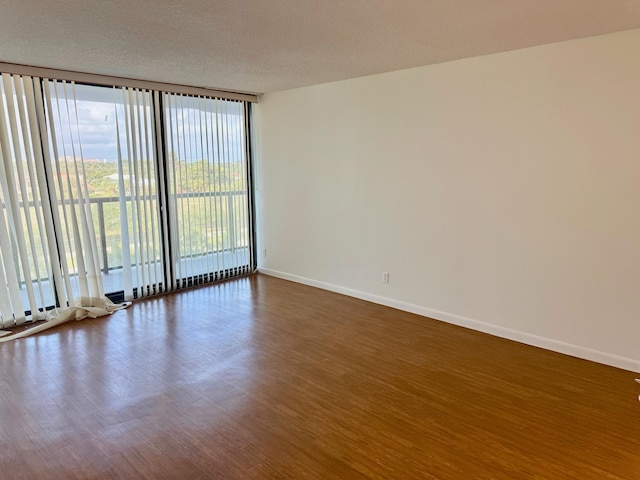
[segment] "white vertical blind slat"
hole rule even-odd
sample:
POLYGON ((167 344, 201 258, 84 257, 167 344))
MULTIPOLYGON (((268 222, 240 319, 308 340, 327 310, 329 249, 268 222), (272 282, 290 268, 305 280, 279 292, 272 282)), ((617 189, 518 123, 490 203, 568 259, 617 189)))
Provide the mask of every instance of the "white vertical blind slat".
MULTIPOLYGON (((202 177, 208 181, 210 178, 210 154, 208 145, 205 141, 208 131, 208 124, 206 116, 206 111, 204 107, 205 103, 202 98, 198 97, 198 112, 200 128, 200 145, 203 160, 202 165, 202 177)), ((203 194, 202 201, 202 206, 204 213, 205 249, 206 252, 211 252, 213 249, 210 241, 211 233, 211 225, 213 221, 209 208, 210 204, 209 200, 211 196, 203 194)), ((206 261, 206 274, 207 282, 213 275, 214 271, 212 263, 212 255, 208 254, 205 255, 206 261)))
POLYGON ((214 272, 214 279, 219 269, 219 252, 218 234, 219 228, 217 210, 217 190, 215 182, 216 173, 215 166, 214 133, 211 107, 212 101, 203 101, 203 107, 205 114, 205 128, 206 134, 205 138, 207 147, 207 173, 213 191, 208 197, 208 204, 210 215, 210 227, 212 231, 211 251, 215 253, 211 257, 211 271, 214 272))
POLYGON ((221 156, 220 144, 221 145, 219 126, 220 126, 218 112, 218 101, 217 99, 210 102, 210 108, 212 125, 212 129, 215 129, 215 136, 212 131, 213 166, 215 171, 214 186, 217 194, 214 198, 215 204, 215 212, 217 235, 216 234, 217 246, 216 254, 217 262, 217 267, 219 272, 219 276, 222 277, 225 267, 225 263, 224 259, 225 253, 225 231, 223 215, 223 205, 224 199, 220 194, 222 185, 221 166, 220 160, 221 156))
MULTIPOLYGON (((138 235, 139 215, 139 209, 138 178, 137 167, 138 163, 137 146, 135 127, 135 112, 131 89, 124 89, 126 112, 125 119, 127 135, 127 142, 129 186, 129 190, 131 211, 131 238, 128 242, 133 241, 133 258, 136 265, 139 258, 139 239, 138 235)), ((134 268, 132 276, 136 290, 139 291, 142 284, 140 269, 134 268)), ((132 268, 131 263, 123 267, 126 268, 132 268)))
MULTIPOLYGON (((222 130, 225 140, 225 153, 224 157, 225 169, 225 175, 227 178, 227 183, 230 170, 230 164, 229 160, 231 155, 229 133, 229 114, 228 110, 229 106, 229 102, 221 102, 223 109, 223 117, 224 125, 222 130)), ((228 242, 229 254, 232 260, 231 264, 235 265, 233 242, 234 235, 233 224, 233 211, 231 197, 227 194, 226 201, 226 216, 227 230, 229 234, 228 242)), ((227 275, 231 275, 231 268, 228 269, 227 275)), ((228 192, 228 183, 226 189, 228 192)))
POLYGON ((10 238, 10 234, 5 222, 10 222, 11 220, 5 217, 4 209, 0 209, 0 248, 2 251, 2 283, 8 285, 8 290, 3 290, 4 297, 0 300, 2 303, 0 304, 3 320, 3 326, 24 323, 26 320, 25 310, 22 301, 19 288, 20 283, 15 268, 15 258, 12 254, 15 250, 10 238))
POLYGON ((71 90, 75 127, 77 130, 77 136, 79 156, 74 158, 79 205, 82 210, 78 216, 81 220, 82 232, 82 253, 78 252, 78 256, 83 257, 87 271, 87 278, 89 294, 88 298, 104 298, 103 284, 101 278, 97 242, 97 237, 94 230, 94 225, 86 173, 84 165, 84 158, 80 131, 81 133, 78 111, 77 96, 75 90, 75 83, 71 83, 71 90))
MULTIPOLYGON (((59 82, 53 82, 52 94, 55 95, 59 125, 67 125, 67 128, 60 128, 62 151, 64 162, 64 176, 66 180, 66 186, 61 180, 60 185, 60 196, 64 209, 68 215, 64 222, 72 255, 70 255, 72 271, 77 277, 76 283, 81 297, 89 297, 86 268, 83 255, 78 255, 81 250, 81 238, 75 206, 75 200, 71 178, 78 180, 78 175, 68 168, 71 161, 75 170, 75 143, 71 126, 71 117, 66 89, 66 82, 62 84, 63 91, 61 96, 58 90, 59 82), (68 141, 71 147, 71 156, 67 157, 66 145, 68 141), (61 104, 65 110, 63 115, 61 104), (65 193, 64 186, 67 190, 65 193)), ((58 166, 61 162, 59 152, 55 152, 54 160, 58 166)))
POLYGON ((171 224, 171 236, 168 240, 168 245, 171 251, 173 270, 171 290, 175 289, 180 286, 179 281, 182 277, 181 274, 180 263, 175 260, 179 258, 180 246, 180 238, 177 219, 178 215, 183 216, 183 212, 178 207, 179 203, 176 193, 178 191, 177 182, 178 172, 176 168, 176 162, 175 153, 177 150, 178 158, 180 149, 177 134, 178 129, 177 118, 177 109, 173 107, 172 95, 166 94, 164 96, 166 107, 165 111, 168 119, 167 137, 169 141, 168 159, 166 160, 171 164, 169 169, 170 174, 169 189, 172 193, 169 198, 168 222, 171 224))
MULTIPOLYGON (((177 105, 174 111, 176 134, 175 153, 177 157, 173 159, 173 163, 176 167, 176 175, 174 176, 175 188, 175 198, 177 209, 179 208, 179 218, 184 220, 186 217, 183 200, 179 196, 182 191, 182 178, 183 174, 180 160, 182 158, 182 144, 181 140, 185 136, 180 134, 180 130, 184 128, 180 120, 177 105)), ((180 288, 184 286, 183 282, 186 275, 186 269, 183 275, 183 264, 180 260, 180 253, 183 247, 184 233, 184 222, 179 222, 175 220, 175 234, 171 241, 174 242, 174 261, 177 283, 180 288)))
MULTIPOLYGON (((64 194, 62 169, 60 165, 58 144, 54 120, 53 96, 49 81, 45 79, 42 83, 44 91, 44 98, 47 115, 46 121, 42 112, 41 117, 41 126, 46 123, 49 135, 48 142, 52 152, 45 148, 47 165, 53 164, 56 170, 51 173, 50 191, 59 202, 52 202, 52 214, 54 218, 54 225, 55 233, 51 228, 49 233, 53 238, 57 231, 58 239, 57 246, 60 253, 60 263, 64 288, 57 291, 60 306, 67 306, 72 302, 73 292, 71 281, 71 274, 74 269, 75 261, 71 255, 71 270, 68 261, 64 261, 72 248, 69 228, 63 228, 62 225, 69 225, 68 220, 66 196, 64 194), (60 219, 60 209, 63 213, 60 219), (57 177, 57 183, 54 182, 57 177)), ((59 109, 56 100, 56 110, 60 118, 59 109)), ((64 142, 62 142, 63 153, 64 155, 64 142)))
MULTIPOLYGON (((35 206, 37 199, 37 193, 30 190, 27 186, 27 179, 30 187, 34 175, 29 175, 24 171, 30 172, 29 166, 33 164, 33 153, 31 147, 30 136, 28 128, 22 83, 23 78, 17 78, 14 84, 16 89, 18 119, 20 126, 20 135, 25 160, 24 164, 16 159, 16 169, 22 207, 24 222, 27 231, 24 240, 29 251, 29 257, 21 257, 23 268, 25 286, 28 294, 30 311, 35 313, 38 309, 38 305, 43 305, 43 298, 40 278, 41 274, 38 261, 33 261, 33 268, 38 288, 33 288, 30 259, 37 259, 36 248, 37 236, 33 226, 30 203, 33 202, 35 206), (39 301, 35 300, 38 293, 39 301)), ((35 212, 39 210, 34 208, 35 212)))
MULTIPOLYGON (((222 159, 224 155, 221 145, 223 145, 223 139, 221 133, 221 121, 219 107, 220 100, 214 100, 215 110, 216 140, 216 146, 218 155, 216 160, 218 192, 222 192, 222 159)), ((221 195, 219 205, 220 231, 219 268, 222 278, 226 278, 226 239, 226 223, 224 213, 224 199, 221 195)))
POLYGON ((144 134, 144 142, 143 142, 145 153, 142 165, 144 173, 143 176, 143 181, 147 188, 143 202, 144 210, 144 224, 146 248, 146 256, 145 260, 147 269, 148 285, 144 287, 152 292, 157 290, 158 285, 156 244, 155 213, 158 206, 153 204, 153 199, 157 197, 157 192, 154 192, 155 179, 154 170, 152 167, 153 153, 149 139, 150 137, 150 124, 148 121, 148 114, 150 106, 146 105, 148 96, 146 92, 140 94, 140 99, 139 104, 142 109, 142 124, 139 124, 139 128, 144 134))
POLYGON ((132 206, 135 206, 135 213, 132 212, 132 217, 134 233, 134 239, 137 279, 137 292, 141 297, 143 288, 146 284, 146 272, 143 263, 144 247, 142 223, 143 197, 144 194, 142 185, 143 181, 140 169, 142 157, 141 152, 140 131, 136 127, 139 117, 139 113, 135 96, 133 89, 129 89, 130 115, 130 134, 133 142, 132 147, 133 156, 131 160, 132 170, 131 180, 132 182, 132 206))
MULTIPOLYGON (((0 328, 5 328, 14 326, 25 321, 26 321, 26 314, 20 323, 17 318, 15 318, 8 289, 2 288, 0 291, 0 328)), ((0 281, 3 285, 7 285, 8 280, 5 274, 5 264, 4 255, 0 252, 0 257, 2 257, 2 268, 0 268, 0 281)), ((0 242, 0 248, 4 251, 4 244, 0 242)), ((4 221, 4 214, 2 214, 2 221, 4 221)), ((7 229, 1 229, 5 231, 7 229)))
POLYGON ((184 149, 184 158, 181 163, 183 172, 182 180, 187 198, 183 197, 183 203, 186 203, 186 208, 187 214, 186 221, 182 221, 183 229, 183 242, 188 245, 186 267, 186 277, 183 285, 187 286, 187 279, 193 276, 193 253, 192 237, 189 233, 190 227, 192 223, 191 208, 191 200, 188 195, 191 191, 189 184, 188 166, 192 158, 192 144, 191 131, 190 110, 184 106, 184 96, 180 96, 182 115, 182 129, 184 149), (185 116, 187 121, 185 123, 185 116))
MULTIPOLYGON (((246 141, 245 141, 247 132, 245 131, 246 119, 246 110, 244 105, 240 106, 242 114, 240 124, 241 131, 239 140, 241 147, 241 159, 243 168, 241 168, 240 185, 240 190, 247 191, 247 168, 246 168, 248 156, 246 150, 246 141)), ((242 245, 249 245, 250 240, 248 235, 249 231, 248 225, 249 223, 248 213, 249 207, 249 195, 243 195, 241 198, 241 209, 240 209, 242 216, 242 245)), ((247 261, 249 263, 249 252, 245 253, 247 261)), ((248 273, 249 268, 246 264, 244 273, 248 273)))
POLYGON ((84 236, 81 232, 84 228, 83 220, 78 219, 78 212, 75 205, 78 204, 78 210, 82 210, 80 175, 77 164, 77 155, 76 150, 79 140, 75 138, 74 131, 72 127, 71 108, 69 104, 69 95, 66 82, 63 82, 62 86, 63 90, 63 104, 65 108, 66 120, 68 123, 68 131, 71 148, 71 157, 72 169, 69 173, 69 159, 65 163, 67 168, 68 192, 71 221, 72 219, 71 227, 74 241, 75 253, 74 257, 77 264, 78 288, 81 297, 89 297, 89 291, 88 268, 85 261, 85 256, 81 254, 82 250, 82 240, 84 236), (74 196, 73 190, 72 177, 75 181, 76 192, 74 196))
MULTIPOLYGON (((237 179, 237 169, 240 162, 240 152, 241 144, 238 136, 240 132, 239 125, 240 112, 238 110, 238 103, 233 103, 234 118, 232 125, 232 136, 233 152, 232 156, 234 165, 233 172, 233 178, 231 188, 234 192, 238 189, 236 187, 237 179)), ((240 253, 238 247, 241 242, 241 230, 239 227, 241 223, 240 212, 237 207, 238 199, 235 193, 232 198, 233 220, 234 218, 233 230, 235 233, 235 242, 234 247, 236 268, 239 268, 241 264, 240 253)))
POLYGON ((60 224, 57 196, 54 189, 49 189, 47 180, 53 176, 50 172, 51 158, 48 143, 42 140, 42 136, 46 136, 46 125, 44 109, 35 107, 44 105, 40 81, 34 89, 33 82, 28 82, 26 87, 28 108, 33 119, 32 131, 32 144, 41 146, 35 149, 37 153, 35 164, 36 177, 41 201, 40 205, 43 216, 43 226, 40 234, 45 235, 46 243, 43 239, 43 255, 50 268, 49 278, 52 298, 57 291, 61 304, 66 305, 66 296, 60 261, 60 255, 64 256, 64 245, 60 245, 55 234, 60 224), (52 208, 46 208, 47 204, 52 208), (46 244, 46 254, 44 254, 46 244))
POLYGON ((145 134, 142 128, 142 124, 144 112, 142 105, 142 93, 138 89, 134 96, 136 104, 136 125, 138 136, 139 159, 137 169, 139 173, 138 184, 140 197, 138 201, 140 205, 138 211, 139 225, 138 229, 139 233, 140 249, 140 268, 142 275, 142 283, 139 290, 139 296, 144 296, 151 282, 149 259, 149 237, 147 215, 147 190, 148 184, 145 172, 145 166, 147 157, 146 148, 146 143, 143 138, 145 134))
MULTIPOLYGON (((21 187, 24 180, 22 164, 23 159, 19 158, 22 154, 21 143, 16 120, 18 113, 17 105, 21 100, 21 96, 10 76, 3 74, 3 79, 5 92, 11 92, 12 99, 16 95, 16 101, 7 102, 7 108, 11 141, 15 152, 15 162, 11 162, 11 157, 4 156, 7 177, 3 179, 6 183, 6 191, 9 202, 5 202, 7 209, 11 239, 16 245, 18 254, 14 257, 16 263, 22 270, 24 280, 32 278, 26 246, 27 241, 22 226, 22 219, 20 203, 28 205, 27 199, 22 198, 22 202, 20 202, 21 196, 19 186, 21 187), (16 175, 8 176, 8 172, 16 172, 16 175), (16 185, 16 176, 18 181, 16 185)), ((30 308, 35 309, 36 301, 32 283, 24 281, 30 308)), ((21 295, 17 288, 13 288, 11 297, 14 305, 22 305, 21 295)), ((27 224, 28 234, 32 233, 30 218, 23 217, 27 224)))
POLYGON ((15 302, 19 281, 13 265, 14 259, 13 248, 9 234, 9 226, 11 212, 8 200, 9 193, 8 181, 10 162, 11 155, 9 125, 8 121, 7 104, 13 101, 12 89, 7 87, 6 75, 2 75, 2 82, 0 86, 0 183, 3 204, 0 210, 0 249, 1 257, 0 280, 3 285, 8 285, 7 289, 0 289, 0 313, 2 317, 1 322, 3 327, 12 326, 18 323, 23 323, 26 319, 25 315, 20 315, 20 311, 23 310, 22 303, 15 305, 18 315, 17 319, 14 313, 14 307, 12 300, 15 302))
MULTIPOLYGON (((39 307, 46 305, 45 296, 45 290, 49 290, 47 297, 54 298, 54 293, 50 288, 52 284, 52 271, 48 254, 44 256, 44 249, 47 244, 44 215, 42 204, 41 191, 38 186, 39 176, 36 170, 36 165, 42 164, 44 160, 42 154, 39 136, 38 122, 35 108, 33 86, 33 79, 21 79, 24 83, 24 90, 25 108, 21 117, 24 121, 23 130, 23 137, 25 146, 29 151, 29 160, 26 165, 29 184, 29 192, 32 199, 37 229, 37 235, 33 235, 30 239, 32 249, 31 253, 35 267, 36 278, 39 307), (39 259, 44 260, 44 271, 49 281, 49 289, 43 283, 39 265, 39 259), (42 255, 37 253, 37 246, 41 247, 42 255)), ((27 214, 31 217, 31 206, 27 214)))
MULTIPOLYGON (((204 154, 203 141, 203 128, 201 102, 202 98, 198 97, 194 100, 198 103, 194 109, 194 122, 197 122, 197 126, 195 129, 194 142, 198 156, 194 160, 200 162, 199 172, 201 176, 203 188, 205 184, 206 179, 204 166, 207 160, 204 154)), ((199 216, 199 231, 203 233, 204 251, 209 253, 208 242, 208 220, 206 206, 206 195, 204 190, 198 192, 197 205, 197 209, 201 211, 199 216)), ((209 274, 210 270, 207 268, 199 268, 198 273, 203 273, 203 281, 209 281, 209 274)), ((206 263, 208 263, 209 255, 206 252, 203 258, 206 263)))
MULTIPOLYGON (((164 271, 159 274, 164 273, 163 286, 163 291, 169 291, 175 289, 175 275, 172 274, 173 270, 170 260, 170 229, 168 211, 168 204, 165 203, 168 195, 167 188, 168 182, 165 184, 165 177, 161 177, 161 173, 165 175, 170 175, 170 170, 167 166, 167 160, 163 152, 163 146, 159 144, 162 137, 162 125, 160 121, 164 112, 161 109, 161 103, 164 99, 160 92, 154 92, 154 111, 156 119, 154 133, 154 142, 156 145, 158 171, 155 176, 158 184, 158 193, 163 204, 160 213, 159 226, 164 225, 169 228, 162 228, 162 242, 165 247, 160 253, 164 267, 164 271)), ((171 141, 171 134, 167 134, 167 142, 171 141)), ((160 250, 163 247, 159 246, 160 250)))
MULTIPOLYGON (((121 252, 123 268, 123 291, 125 300, 130 302, 133 298, 133 284, 132 271, 130 267, 131 263, 130 240, 128 221, 123 153, 122 150, 121 127, 121 122, 126 120, 126 94, 123 88, 122 93, 123 100, 122 105, 123 108, 122 117, 119 113, 119 108, 117 98, 114 102, 114 106, 116 121, 117 151, 118 179, 120 235, 121 245, 121 252)), ((125 137, 127 133, 126 126, 124 126, 125 137)), ((118 93, 114 88, 114 96, 118 93)))

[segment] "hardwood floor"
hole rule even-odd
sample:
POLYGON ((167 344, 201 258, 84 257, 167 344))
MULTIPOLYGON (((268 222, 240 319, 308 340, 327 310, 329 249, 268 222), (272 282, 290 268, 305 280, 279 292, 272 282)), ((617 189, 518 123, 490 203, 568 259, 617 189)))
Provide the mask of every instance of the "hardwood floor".
POLYGON ((629 372, 530 347, 381 306, 273 278, 260 275, 143 301, 110 317, 70 324, 36 336, 0 345, 0 477, 6 479, 138 478, 159 479, 599 479, 640 479, 640 389, 629 372))

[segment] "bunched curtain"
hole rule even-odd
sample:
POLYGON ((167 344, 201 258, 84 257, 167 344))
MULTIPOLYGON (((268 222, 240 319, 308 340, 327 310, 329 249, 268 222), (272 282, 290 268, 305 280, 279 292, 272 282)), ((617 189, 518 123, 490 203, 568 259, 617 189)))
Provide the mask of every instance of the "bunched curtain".
POLYGON ((11 335, 4 330, 0 341, 26 336, 70 320, 105 315, 122 306, 114 304, 105 297, 100 271, 96 238, 83 163, 82 142, 79 134, 77 108, 73 83, 3 74, 0 94, 0 254, 0 329, 15 327, 31 320, 45 320, 36 326, 11 335), (56 125, 65 127, 56 130, 56 125))

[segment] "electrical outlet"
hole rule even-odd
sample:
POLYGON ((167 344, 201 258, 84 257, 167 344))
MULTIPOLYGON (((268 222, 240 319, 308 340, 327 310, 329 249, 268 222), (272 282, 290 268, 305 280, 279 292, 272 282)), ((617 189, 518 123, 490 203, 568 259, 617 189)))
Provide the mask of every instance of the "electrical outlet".
POLYGON ((390 283, 389 282, 389 272, 383 272, 382 275, 381 281, 386 284, 390 283))
POLYGON ((265 248, 264 247, 262 251, 263 257, 267 257, 267 249, 265 248))

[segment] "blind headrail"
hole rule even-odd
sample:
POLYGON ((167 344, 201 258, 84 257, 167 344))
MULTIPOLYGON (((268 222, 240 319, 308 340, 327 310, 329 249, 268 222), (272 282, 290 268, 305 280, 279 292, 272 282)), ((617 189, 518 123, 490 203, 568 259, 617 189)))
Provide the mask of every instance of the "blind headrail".
POLYGON ((259 98, 259 94, 246 92, 236 92, 203 87, 190 86, 120 77, 63 70, 0 62, 0 73, 31 76, 76 82, 86 84, 106 86, 128 87, 160 91, 170 93, 212 97, 257 103, 259 98))

